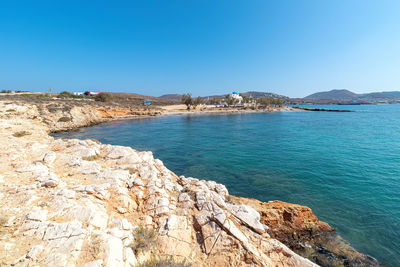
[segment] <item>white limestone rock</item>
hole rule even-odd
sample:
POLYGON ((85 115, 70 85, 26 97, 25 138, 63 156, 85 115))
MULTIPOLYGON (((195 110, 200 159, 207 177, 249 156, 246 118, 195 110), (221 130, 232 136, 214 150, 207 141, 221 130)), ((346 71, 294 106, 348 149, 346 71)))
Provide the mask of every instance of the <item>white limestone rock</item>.
POLYGON ((97 175, 96 179, 100 181, 105 181, 109 183, 115 184, 119 186, 121 186, 125 185, 130 178, 130 175, 128 170, 113 170, 110 168, 106 168, 105 170, 101 172, 97 175))
POLYGON ((225 208, 226 210, 227 206, 224 200, 220 195, 213 191, 210 191, 213 202, 217 204, 219 207, 224 208, 225 208))
POLYGON ((123 266, 124 263, 123 258, 123 245, 122 240, 118 238, 111 235, 108 235, 108 237, 105 242, 104 247, 104 251, 105 257, 104 262, 104 266, 107 267, 123 266))
POLYGON ((76 166, 80 166, 82 163, 82 159, 76 156, 72 155, 68 155, 69 160, 67 162, 68 166, 72 167, 76 166))
POLYGON ((86 206, 76 206, 72 207, 62 215, 66 218, 72 220, 74 219, 86 224, 94 226, 99 228, 102 229, 106 228, 107 224, 108 218, 106 211, 96 206, 89 202, 88 202, 86 206))
POLYGON ((68 238, 72 236, 76 236, 81 235, 85 233, 84 229, 82 229, 82 223, 78 221, 75 220, 71 222, 61 223, 52 223, 47 227, 44 237, 43 235, 43 240, 51 240, 63 238, 68 238))
POLYGON ((133 227, 131 223, 126 219, 124 218, 123 220, 122 218, 121 227, 123 230, 131 230, 133 227))
POLYGON ((231 220, 227 219, 222 225, 225 230, 232 235, 242 242, 244 243, 248 243, 248 239, 236 226, 231 220))
POLYGON ((46 210, 44 210, 38 207, 34 207, 30 212, 26 214, 26 218, 27 220, 40 221, 45 221, 47 219, 47 215, 48 211, 46 210))
POLYGON ((31 259, 35 260, 37 255, 41 252, 42 252, 43 248, 43 246, 41 245, 35 245, 37 246, 33 246, 29 251, 26 256, 27 259, 31 259))
POLYGON ((164 206, 168 206, 170 202, 169 202, 168 198, 159 198, 158 201, 158 206, 160 207, 164 206))
POLYGON ((163 206, 161 207, 156 208, 155 213, 156 216, 167 215, 169 212, 170 211, 168 207, 163 206))
POLYGON ((139 155, 144 162, 149 162, 149 163, 153 161, 154 159, 152 152, 148 151, 142 151, 144 152, 139 152, 139 155))
POLYGON ((37 162, 35 163, 23 168, 17 169, 17 172, 24 173, 28 172, 32 174, 35 178, 41 176, 45 176, 49 174, 49 170, 47 166, 43 165, 41 162, 37 162))
POLYGON ((86 141, 84 141, 78 140, 80 141, 76 144, 66 149, 66 151, 72 154, 81 158, 86 158, 95 156, 100 154, 100 152, 97 144, 90 146, 88 145, 86 141))
POLYGON ((216 184, 215 189, 215 191, 219 194, 224 197, 226 197, 230 194, 229 193, 226 187, 225 186, 225 185, 220 184, 216 184))
POLYGON ((54 162, 56 158, 57 157, 55 152, 54 151, 50 151, 48 152, 44 155, 43 160, 45 163, 50 164, 54 162))
POLYGON ((117 163, 120 164, 138 164, 142 162, 142 160, 139 156, 137 152, 133 151, 131 151, 130 154, 129 154, 118 159, 117 163))
POLYGON ((120 159, 124 157, 131 156, 129 155, 133 154, 133 150, 131 148, 122 146, 113 146, 109 145, 105 150, 106 158, 111 159, 120 159))
POLYGON ((265 227, 260 221, 260 214, 255 210, 249 206, 245 205, 229 205, 228 208, 231 213, 246 225, 251 228, 255 231, 260 234, 263 234, 265 231, 265 227))
POLYGON ((102 267, 103 263, 103 260, 99 259, 99 260, 92 261, 84 264, 83 267, 102 267))
POLYGON ((144 225, 151 225, 153 224, 153 220, 151 216, 146 215, 146 216, 141 217, 140 220, 144 225))
POLYGON ((57 187, 60 182, 59 178, 53 173, 49 173, 49 174, 45 176, 41 176, 36 179, 36 181, 40 182, 40 186, 45 187, 57 187))
POLYGON ((124 255, 125 263, 124 267, 133 267, 137 266, 137 260, 131 248, 129 247, 125 247, 124 250, 124 255))
POLYGON ((84 174, 97 174, 100 172, 101 168, 101 167, 98 163, 94 161, 90 161, 82 160, 80 163, 80 168, 77 169, 76 172, 84 174))
POLYGON ((59 197, 63 197, 68 199, 72 199, 75 198, 76 192, 72 190, 64 188, 61 189, 54 194, 55 196, 59 197))
POLYGON ((106 200, 109 199, 110 195, 110 192, 107 190, 109 189, 111 185, 108 183, 104 183, 106 184, 94 185, 89 185, 83 186, 85 185, 76 186, 72 187, 72 189, 78 192, 82 192, 87 194, 91 194, 98 198, 102 200, 106 200))

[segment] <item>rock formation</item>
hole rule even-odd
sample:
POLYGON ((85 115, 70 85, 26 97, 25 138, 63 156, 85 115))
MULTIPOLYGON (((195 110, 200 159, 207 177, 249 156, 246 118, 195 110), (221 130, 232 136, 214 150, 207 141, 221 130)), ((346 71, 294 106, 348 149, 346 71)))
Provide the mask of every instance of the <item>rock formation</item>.
POLYGON ((274 238, 282 242, 295 252, 300 255, 307 258, 320 265, 325 266, 382 266, 377 260, 361 253, 357 251, 338 235, 334 231, 327 223, 319 221, 317 217, 313 214, 310 208, 304 206, 277 201, 263 202, 254 199, 244 198, 240 198, 232 196, 231 198, 235 203, 249 205, 261 214, 260 222, 269 226, 268 233, 274 238))

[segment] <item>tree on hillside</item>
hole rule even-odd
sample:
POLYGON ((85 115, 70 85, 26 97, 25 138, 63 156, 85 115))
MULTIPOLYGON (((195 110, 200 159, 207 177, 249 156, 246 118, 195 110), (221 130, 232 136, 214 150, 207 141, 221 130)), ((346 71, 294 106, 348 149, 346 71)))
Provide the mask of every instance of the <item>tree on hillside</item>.
POLYGON ((217 98, 211 98, 207 100, 206 103, 210 105, 217 105, 221 103, 221 99, 217 98))
POLYGON ((231 95, 229 94, 225 96, 225 100, 228 106, 228 107, 234 105, 235 103, 235 99, 231 97, 231 95))
POLYGON ((197 98, 193 100, 193 106, 195 107, 203 103, 203 99, 199 96, 197 98))
POLYGON ((95 95, 94 97, 95 101, 106 102, 107 102, 111 101, 113 97, 112 96, 112 95, 102 92, 100 93, 95 95))
POLYGON ((250 102, 250 98, 244 95, 240 94, 240 97, 241 95, 243 99, 242 102, 245 103, 249 103, 250 102))
POLYGON ((187 106, 187 110, 190 110, 190 106, 193 105, 193 100, 190 93, 186 93, 188 94, 183 94, 181 100, 181 102, 187 106))
POLYGON ((258 104, 263 107, 267 107, 274 103, 274 99, 273 98, 265 97, 261 97, 263 98, 258 98, 257 100, 257 104, 258 104))
POLYGON ((58 94, 58 98, 72 98, 73 95, 69 92, 65 91, 62 92, 58 94))
POLYGON ((272 98, 271 103, 272 105, 277 106, 282 106, 283 102, 281 99, 276 98, 272 98))

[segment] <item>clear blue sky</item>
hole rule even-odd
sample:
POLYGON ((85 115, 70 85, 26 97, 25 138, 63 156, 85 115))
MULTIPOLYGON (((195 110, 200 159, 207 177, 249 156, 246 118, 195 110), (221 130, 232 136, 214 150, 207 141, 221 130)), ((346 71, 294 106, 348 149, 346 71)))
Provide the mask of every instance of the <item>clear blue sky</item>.
POLYGON ((99 91, 125 91, 157 96, 162 94, 190 92, 194 95, 207 95, 246 90, 270 91, 294 97, 301 97, 317 91, 344 88, 359 92, 390 90, 400 90, 400 1, 370 0, 292 0, 250 0, 176 1, 172 0, 148 1, 78 1, 70 0, 34 1, 2 0, 0 4, 0 89, 47 91, 50 87, 55 91, 85 89, 99 91))

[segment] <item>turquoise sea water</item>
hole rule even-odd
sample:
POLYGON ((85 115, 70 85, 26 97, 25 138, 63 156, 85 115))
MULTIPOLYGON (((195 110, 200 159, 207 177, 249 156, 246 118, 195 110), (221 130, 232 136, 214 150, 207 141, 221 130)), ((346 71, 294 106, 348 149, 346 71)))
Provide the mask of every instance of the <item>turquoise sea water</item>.
POLYGON ((263 201, 278 200, 309 206, 320 219, 327 222, 354 247, 376 258, 388 266, 400 266, 400 105, 324 106, 333 109, 352 109, 358 112, 345 113, 300 111, 288 112, 241 114, 165 116, 153 119, 118 121, 82 129, 78 132, 60 133, 54 136, 73 138, 94 138, 104 143, 130 146, 139 150, 150 150, 178 175, 190 176, 202 179, 210 179, 225 184, 231 194, 246 197, 252 197, 263 201))

